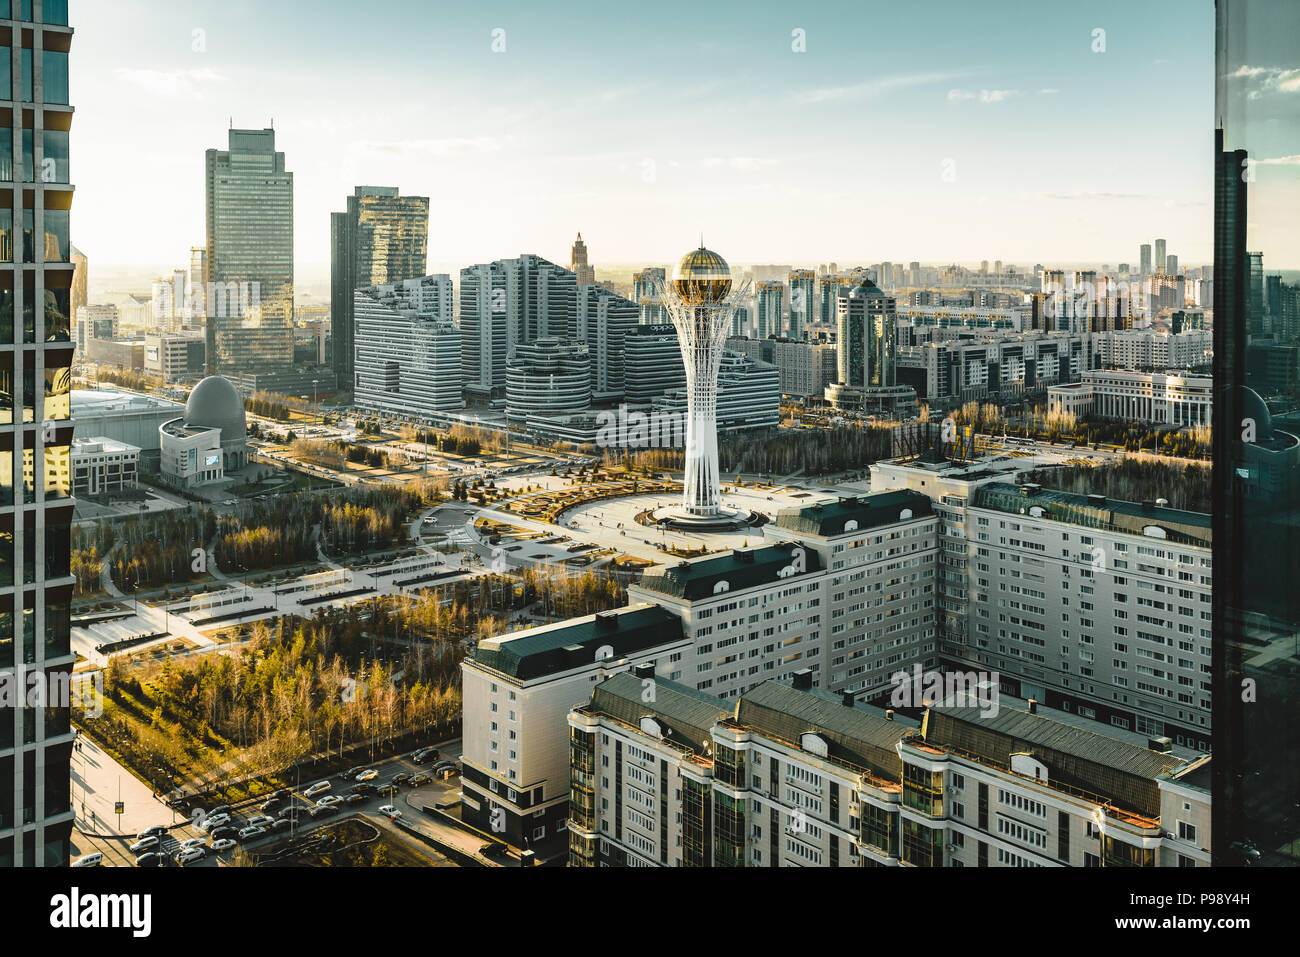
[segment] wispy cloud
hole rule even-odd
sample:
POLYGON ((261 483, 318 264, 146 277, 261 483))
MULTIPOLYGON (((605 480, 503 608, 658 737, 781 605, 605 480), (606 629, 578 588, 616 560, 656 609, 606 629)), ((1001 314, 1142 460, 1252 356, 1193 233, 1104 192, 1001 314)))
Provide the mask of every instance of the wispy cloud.
POLYGON ((358 152, 394 155, 418 155, 434 157, 494 152, 500 150, 506 145, 508 138, 484 136, 471 138, 437 138, 383 141, 365 141, 358 143, 354 149, 358 152))
POLYGON ((1072 192, 1049 192, 1034 194, 1033 199, 1065 201, 1092 201, 1101 200, 1105 201, 1118 200, 1143 200, 1151 198, 1145 194, 1135 194, 1101 191, 1076 191, 1072 192))
POLYGON ((985 104, 1002 102, 1013 97, 1021 95, 1021 91, 1013 89, 985 89, 977 90, 957 89, 949 89, 947 96, 949 102, 977 101, 985 104))
POLYGON ((1285 166, 1300 166, 1300 154, 1255 160, 1255 165, 1264 165, 1268 166, 1272 165, 1285 166))
POLYGON ((739 171, 752 171, 767 168, 778 165, 780 161, 775 159, 743 156, 735 157, 714 157, 705 159, 702 164, 707 168, 726 168, 739 171))
POLYGON ((1043 88, 1038 91, 1039 95, 1055 95, 1060 93, 1060 90, 1057 88, 1043 88))
POLYGON ((1244 64, 1230 75, 1235 78, 1253 79, 1259 81, 1261 89, 1287 93, 1300 92, 1300 69, 1287 69, 1268 67, 1252 67, 1244 64))
POLYGON ((966 74, 951 72, 926 72, 920 73, 890 75, 855 84, 816 88, 795 93, 791 97, 797 103, 810 104, 839 102, 871 98, 912 87, 948 82, 966 74))
POLYGON ((224 76, 209 68, 164 71, 151 69, 117 68, 113 73, 121 80, 156 96, 175 99, 202 99, 202 86, 226 80, 224 76))

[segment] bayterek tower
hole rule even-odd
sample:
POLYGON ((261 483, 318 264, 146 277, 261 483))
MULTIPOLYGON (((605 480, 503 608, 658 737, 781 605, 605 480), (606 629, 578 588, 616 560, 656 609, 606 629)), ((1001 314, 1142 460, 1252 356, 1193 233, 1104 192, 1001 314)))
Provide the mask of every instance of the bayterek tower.
POLYGON ((687 404, 684 487, 682 505, 656 515, 656 519, 673 527, 707 529, 735 528, 755 522, 756 516, 724 507, 722 502, 717 435, 716 405, 721 358, 739 300, 744 297, 745 287, 733 287, 729 266, 721 256, 702 245, 681 258, 660 298, 676 329, 685 367, 687 404))

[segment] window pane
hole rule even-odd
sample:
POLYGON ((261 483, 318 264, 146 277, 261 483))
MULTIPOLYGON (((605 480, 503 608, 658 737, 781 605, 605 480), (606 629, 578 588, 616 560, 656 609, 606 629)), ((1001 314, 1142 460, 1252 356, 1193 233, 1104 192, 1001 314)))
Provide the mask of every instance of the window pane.
POLYGON ((47 103, 67 104, 69 100, 68 73, 68 54, 62 51, 42 50, 43 90, 43 101, 47 103))

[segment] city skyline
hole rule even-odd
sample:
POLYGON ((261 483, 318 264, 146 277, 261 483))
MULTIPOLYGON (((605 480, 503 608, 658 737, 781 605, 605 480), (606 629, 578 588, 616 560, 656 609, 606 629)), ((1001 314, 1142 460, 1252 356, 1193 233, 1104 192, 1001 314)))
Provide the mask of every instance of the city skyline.
MULTIPOLYGON (((244 3, 176 11, 150 0, 132 0, 121 13, 86 9, 87 56, 73 66, 73 90, 86 94, 86 135, 102 162, 78 181, 84 213, 76 240, 92 261, 110 266, 177 261, 202 235, 202 153, 228 128, 277 127, 277 142, 295 173, 295 267, 305 277, 329 269, 328 213, 358 184, 382 182, 431 199, 429 263, 472 263, 533 251, 561 262, 574 233, 584 229, 594 265, 673 261, 683 233, 704 232, 733 262, 916 259, 937 262, 1124 262, 1155 235, 1166 236, 1185 265, 1209 261, 1211 172, 1202 134, 1212 113, 1210 10, 1165 3, 1133 11, 1119 4, 1017 20, 992 9, 933 4, 951 28, 932 36, 929 17, 890 8, 868 11, 831 3, 811 16, 758 8, 741 19, 693 10, 693 34, 681 37, 671 12, 581 10, 582 38, 537 12, 514 8, 442 19, 410 2, 391 5, 406 34, 433 39, 436 49, 387 36, 362 80, 339 84, 327 64, 352 53, 354 36, 326 14, 306 21, 244 3), (1151 89, 1189 91, 1160 101, 1158 132, 1103 153, 1079 148, 1140 120, 1151 89), (142 220, 125 206, 147 164, 151 193, 166 198, 167 218, 142 220), (141 138, 123 116, 168 116, 165 134, 141 138), (129 23, 142 17, 159 28, 133 37, 130 63, 119 56, 129 23), (997 18, 1000 30, 976 49, 963 38, 997 18), (645 56, 626 56, 630 36, 645 56)), ((1276 269, 1300 264, 1289 238, 1263 248, 1276 269)), ((1291 167, 1278 163, 1267 174, 1289 176, 1291 167)))

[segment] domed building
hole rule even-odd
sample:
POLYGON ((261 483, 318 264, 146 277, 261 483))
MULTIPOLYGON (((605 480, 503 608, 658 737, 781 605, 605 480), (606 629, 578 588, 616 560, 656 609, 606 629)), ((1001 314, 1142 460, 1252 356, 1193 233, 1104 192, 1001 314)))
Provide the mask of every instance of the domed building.
POLYGON ((246 421, 243 400, 232 383, 222 376, 211 376, 202 380, 193 390, 188 398, 183 416, 167 421, 159 427, 162 475, 182 489, 222 481, 227 473, 240 470, 248 463, 246 421))

